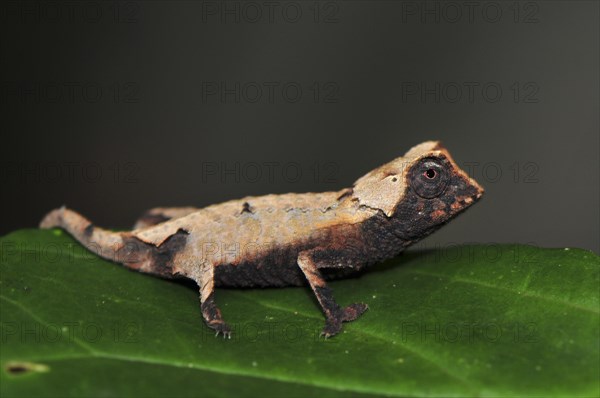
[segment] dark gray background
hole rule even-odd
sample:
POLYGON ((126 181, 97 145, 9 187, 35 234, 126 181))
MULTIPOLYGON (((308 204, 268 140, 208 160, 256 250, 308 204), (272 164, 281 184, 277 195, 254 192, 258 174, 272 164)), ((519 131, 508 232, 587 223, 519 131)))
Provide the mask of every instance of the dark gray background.
POLYGON ((457 242, 518 242, 549 246, 577 246, 599 251, 599 3, 595 1, 504 2, 426 2, 358 1, 320 2, 273 2, 272 16, 266 3, 167 1, 100 2, 9 2, 0 4, 2 134, 1 177, 3 214, 0 233, 36 225, 45 212, 64 203, 105 227, 128 227, 142 211, 153 206, 204 205, 248 195, 331 190, 347 186, 367 171, 402 154, 411 146, 429 139, 442 139, 460 165, 472 165, 472 175, 488 190, 482 202, 423 243, 427 246, 457 242), (213 95, 212 89, 222 83, 240 94, 213 95), (235 170, 228 174, 209 174, 210 168, 235 170), (418 86, 429 91, 413 94, 418 86), (257 99, 257 85, 264 91, 257 99))

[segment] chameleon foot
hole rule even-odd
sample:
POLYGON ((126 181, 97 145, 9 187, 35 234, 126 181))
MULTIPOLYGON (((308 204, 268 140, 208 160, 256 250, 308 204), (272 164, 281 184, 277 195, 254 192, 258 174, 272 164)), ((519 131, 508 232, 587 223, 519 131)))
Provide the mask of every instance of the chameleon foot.
POLYGON ((321 333, 321 336, 328 338, 337 334, 341 331, 342 327, 342 322, 347 322, 352 321, 356 319, 361 315, 368 309, 368 305, 363 303, 354 303, 344 308, 339 310, 336 315, 331 317, 327 319, 325 327, 321 333))

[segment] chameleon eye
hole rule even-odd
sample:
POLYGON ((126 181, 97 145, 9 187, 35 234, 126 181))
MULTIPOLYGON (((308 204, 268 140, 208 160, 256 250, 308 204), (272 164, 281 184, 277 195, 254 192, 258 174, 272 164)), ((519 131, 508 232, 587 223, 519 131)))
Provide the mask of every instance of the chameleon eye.
POLYGON ((425 177, 429 179, 433 179, 435 178, 437 174, 435 170, 433 169, 429 169, 424 172, 425 177))
POLYGON ((410 173, 410 181, 412 189, 421 197, 428 199, 434 198, 440 196, 445 190, 448 184, 449 176, 443 161, 437 158, 424 158, 416 164, 413 167, 410 173))

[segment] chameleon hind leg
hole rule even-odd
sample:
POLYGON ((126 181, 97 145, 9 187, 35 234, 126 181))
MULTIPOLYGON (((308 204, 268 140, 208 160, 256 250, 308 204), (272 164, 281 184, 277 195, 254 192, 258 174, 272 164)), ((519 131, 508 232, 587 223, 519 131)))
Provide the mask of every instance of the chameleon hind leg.
POLYGON ((327 285, 309 251, 299 253, 297 263, 307 279, 326 317, 326 323, 321 335, 327 338, 337 334, 341 331, 342 326, 342 322, 348 322, 356 319, 365 312, 368 308, 367 304, 361 303, 355 303, 343 308, 338 305, 333 297, 332 290, 327 285))
POLYGON ((137 220, 134 226, 134 230, 150 227, 169 220, 184 217, 200 209, 193 207, 160 208, 158 208, 154 208, 147 211, 137 220))
POLYGON ((223 320, 220 309, 217 306, 214 300, 214 265, 209 262, 203 262, 199 269, 199 275, 195 278, 200 288, 201 311, 206 325, 215 331, 217 335, 222 334, 226 338, 231 338, 231 329, 223 320))

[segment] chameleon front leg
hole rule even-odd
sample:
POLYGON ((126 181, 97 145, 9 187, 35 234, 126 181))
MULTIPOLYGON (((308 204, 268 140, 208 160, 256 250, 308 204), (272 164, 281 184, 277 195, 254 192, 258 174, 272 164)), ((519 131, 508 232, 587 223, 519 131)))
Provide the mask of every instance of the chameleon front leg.
POLYGON ((326 317, 326 323, 321 335, 327 338, 337 334, 341 331, 342 326, 342 322, 348 322, 356 319, 365 312, 368 308, 367 304, 361 303, 354 303, 342 309, 336 302, 333 297, 332 290, 327 285, 311 255, 310 250, 299 254, 297 262, 308 281, 326 317))
POLYGON ((214 298, 214 265, 209 262, 204 262, 200 267, 198 279, 197 277, 196 280, 200 288, 201 311, 206 325, 216 331, 216 336, 221 332, 225 338, 231 338, 231 328, 226 324, 222 318, 221 312, 215 303, 214 298))

